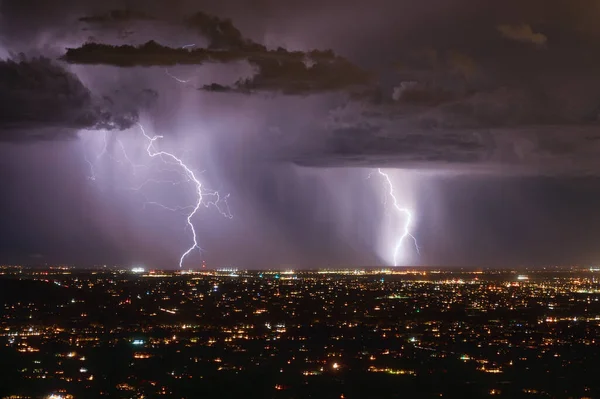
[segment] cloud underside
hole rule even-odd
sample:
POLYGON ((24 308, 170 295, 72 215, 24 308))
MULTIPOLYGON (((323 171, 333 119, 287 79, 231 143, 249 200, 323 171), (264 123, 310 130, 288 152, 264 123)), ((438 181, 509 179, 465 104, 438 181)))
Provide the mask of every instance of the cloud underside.
POLYGON ((144 90, 134 93, 110 93, 111 96, 95 96, 86 88, 77 76, 47 58, 36 58, 28 59, 21 56, 21 59, 0 61, 0 141, 36 140, 45 139, 66 139, 75 137, 77 130, 83 129, 100 130, 127 129, 138 120, 138 108, 153 102, 158 93, 151 90, 144 90))
MULTIPOLYGON (((235 92, 247 94, 266 91, 303 95, 314 93, 359 89, 370 84, 372 78, 366 71, 330 50, 292 51, 280 47, 273 50, 268 49, 263 45, 245 37, 238 28, 234 26, 231 20, 219 18, 202 12, 198 12, 180 23, 186 28, 195 31, 209 41, 206 48, 171 48, 152 41, 140 46, 113 46, 104 44, 88 43, 78 48, 69 48, 63 58, 66 62, 82 64, 102 64, 122 67, 145 66, 157 66, 196 65, 208 63, 228 63, 245 61, 255 68, 256 72, 252 78, 239 80, 230 86, 211 84, 204 86, 202 90, 231 93, 235 92)), ((149 19, 146 15, 124 10, 114 10, 107 14, 85 17, 81 20, 91 23, 103 23, 116 20, 149 19)))
POLYGON ((368 85, 370 81, 370 75, 360 68, 329 50, 322 51, 316 50, 307 52, 291 51, 281 48, 274 50, 267 50, 264 46, 254 43, 246 43, 235 48, 222 49, 206 48, 193 49, 170 48, 151 41, 136 47, 127 45, 113 46, 104 44, 88 43, 79 48, 69 49, 62 59, 70 63, 83 64, 101 64, 121 67, 152 66, 198 65, 208 63, 229 63, 245 61, 256 68, 256 74, 251 78, 238 80, 233 86, 208 85, 202 88, 209 91, 249 93, 263 91, 273 91, 288 94, 306 94, 318 92, 359 89, 368 85))
POLYGON ((587 77, 582 80, 570 79, 567 89, 557 80, 547 86, 537 84, 467 93, 440 92, 433 88, 412 83, 401 85, 400 90, 395 90, 391 99, 376 101, 372 100, 352 101, 330 112, 328 121, 323 125, 322 144, 310 153, 297 154, 294 159, 298 164, 316 166, 371 166, 463 172, 474 172, 504 174, 565 175, 600 174, 600 85, 597 79, 587 77))
POLYGON ((143 12, 133 10, 129 9, 115 9, 106 13, 81 17, 80 16, 79 21, 90 24, 100 24, 102 25, 112 23, 128 23, 133 21, 146 20, 150 21, 155 20, 155 18, 143 12))
POLYGON ((557 176, 598 175, 600 171, 600 130, 594 126, 533 126, 525 128, 510 129, 423 131, 413 130, 409 132, 390 134, 357 128, 340 129, 332 133, 320 148, 289 156, 293 161, 301 166, 322 167, 385 167, 448 173, 475 173, 505 175, 538 175, 557 176))
POLYGON ((503 26, 498 37, 486 44, 498 50, 479 49, 471 43, 470 54, 461 49, 424 49, 405 56, 398 69, 398 80, 394 87, 366 97, 354 98, 343 106, 332 111, 325 127, 323 145, 312 153, 298 154, 294 159, 298 164, 310 166, 353 166, 392 167, 450 172, 532 175, 600 175, 600 74, 600 60, 593 49, 597 41, 582 37, 580 32, 564 34, 559 43, 552 44, 558 33, 546 36, 525 25, 503 26))

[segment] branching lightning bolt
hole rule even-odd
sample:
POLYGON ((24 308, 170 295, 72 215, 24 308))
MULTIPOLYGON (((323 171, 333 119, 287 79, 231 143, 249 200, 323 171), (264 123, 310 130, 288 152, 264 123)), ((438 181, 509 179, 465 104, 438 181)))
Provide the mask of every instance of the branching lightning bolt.
POLYGON ((385 183, 388 189, 388 193, 392 200, 394 209, 404 218, 402 233, 398 239, 397 239, 393 254, 394 267, 398 265, 398 255, 403 245, 405 240, 409 239, 413 240, 415 248, 419 255, 420 253, 416 238, 411 234, 410 230, 412 226, 413 217, 412 212, 408 209, 400 206, 395 195, 394 187, 388 174, 384 172, 379 167, 378 172, 385 179, 385 183))
MULTIPOLYGON (((176 172, 181 179, 176 180, 156 179, 152 178, 147 180, 137 187, 129 188, 140 194, 144 200, 143 208, 149 205, 156 206, 166 210, 177 212, 186 212, 186 222, 192 233, 192 244, 181 256, 179 260, 179 267, 181 268, 187 256, 195 250, 202 251, 198 243, 198 239, 193 219, 202 205, 206 207, 214 206, 220 214, 230 219, 233 218, 228 202, 229 194, 223 197, 216 191, 206 189, 199 180, 196 173, 179 157, 172 153, 156 149, 156 142, 164 137, 160 135, 151 136, 147 134, 142 125, 138 123, 141 133, 147 142, 146 151, 149 157, 158 159, 169 167, 157 171, 162 172, 176 172), (174 206, 168 206, 160 202, 150 200, 141 189, 150 184, 166 184, 177 185, 191 182, 194 188, 195 201, 192 205, 174 206)), ((126 162, 131 168, 133 175, 136 175, 136 171, 140 168, 147 168, 149 165, 141 165, 134 163, 127 153, 125 146, 122 141, 114 137, 122 152, 122 159, 116 159, 109 150, 108 132, 104 132, 103 139, 103 146, 101 152, 91 161, 84 152, 85 162, 89 165, 90 175, 88 179, 93 181, 97 180, 95 166, 99 159, 106 155, 118 163, 126 162)), ((165 74, 179 83, 186 84, 192 79, 183 80, 170 73, 169 69, 165 69, 165 74)), ((183 45, 181 49, 194 48, 196 44, 191 43, 183 45)))
MULTIPOLYGON (((179 267, 181 268, 185 259, 190 253, 196 249, 201 251, 202 249, 199 245, 197 239, 197 234, 192 220, 202 205, 208 206, 212 204, 226 217, 232 218, 228 205, 225 198, 224 203, 228 206, 225 212, 219 207, 220 197, 219 193, 214 191, 206 193, 203 190, 202 184, 198 179, 194 171, 187 166, 182 160, 173 154, 168 152, 155 149, 155 141, 164 138, 161 135, 149 136, 145 131, 142 125, 138 123, 143 136, 148 140, 148 144, 146 148, 148 155, 152 158, 158 157, 162 159, 164 157, 170 159, 180 166, 185 176, 194 184, 197 200, 192 209, 187 216, 187 223, 192 233, 193 244, 181 255, 179 262, 179 267), (204 203, 204 195, 213 196, 216 200, 204 203)), ((177 208, 177 210, 183 210, 185 207, 177 208)), ((153 203, 161 206, 161 204, 153 203)), ((174 209, 164 207, 167 209, 174 209)))
MULTIPOLYGON (((193 220, 201 206, 207 207, 214 206, 221 214, 229 219, 233 218, 228 202, 229 194, 222 198, 218 191, 205 189, 197 176, 203 171, 195 172, 179 157, 172 153, 155 148, 158 140, 164 137, 159 135, 151 136, 147 134, 142 125, 138 123, 141 132, 147 144, 144 149, 150 158, 159 160, 168 167, 153 169, 163 173, 176 173, 177 177, 169 179, 161 178, 150 178, 138 185, 129 189, 138 193, 144 199, 143 208, 147 206, 156 206, 169 211, 185 213, 186 217, 186 224, 192 232, 192 244, 181 256, 179 260, 179 267, 181 268, 186 258, 195 250, 202 251, 198 243, 198 239, 193 220), (189 184, 190 182, 194 189, 194 203, 190 205, 174 206, 168 206, 160 202, 149 200, 142 189, 152 184, 169 184, 174 185, 189 184)), ((96 181, 98 176, 96 174, 96 163, 105 156, 120 164, 126 163, 130 166, 133 174, 140 168, 149 168, 149 165, 136 164, 129 156, 123 142, 117 138, 112 138, 119 146, 123 157, 116 158, 109 150, 109 133, 104 131, 101 151, 91 160, 84 150, 84 160, 89 165, 90 171, 89 180, 96 181)))

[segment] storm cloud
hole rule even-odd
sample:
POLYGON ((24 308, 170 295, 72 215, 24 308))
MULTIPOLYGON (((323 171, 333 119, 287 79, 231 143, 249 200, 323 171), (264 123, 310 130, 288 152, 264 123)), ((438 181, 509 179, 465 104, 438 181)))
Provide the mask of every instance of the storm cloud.
MULTIPOLYGON (((368 86, 371 80, 369 73, 330 50, 323 51, 315 50, 306 52, 298 51, 291 51, 281 48, 270 50, 261 45, 246 42, 239 46, 226 49, 202 48, 172 48, 151 41, 139 46, 122 45, 118 46, 104 44, 88 43, 78 48, 68 48, 62 60, 75 64, 110 65, 119 67, 197 65, 208 63, 229 63, 245 61, 257 70, 252 77, 239 79, 232 86, 220 91, 239 92, 259 92, 268 91, 302 95, 321 92, 360 90, 368 86)), ((217 87, 210 84, 203 87, 209 91, 217 87)))
POLYGON ((126 9, 115 9, 103 14, 93 15, 81 17, 80 16, 79 21, 91 24, 124 23, 139 20, 154 20, 155 18, 148 15, 142 11, 138 11, 126 9))
POLYGON ((122 98, 121 93, 114 92, 101 96, 92 94, 76 76, 51 60, 42 57, 28 58, 22 56, 14 60, 0 61, 0 140, 22 140, 68 138, 75 137, 77 130, 83 129, 94 130, 121 130, 129 128, 138 121, 138 108, 151 105, 158 93, 147 90, 143 90, 136 93, 126 93, 122 98), (130 100, 126 106, 126 98, 130 100))
MULTIPOLYGON (((581 1, 567 7, 552 2, 541 12, 534 4, 509 3, 501 8, 491 5, 461 15, 453 27, 442 26, 423 33, 416 26, 410 40, 398 39, 395 51, 385 50, 389 61, 376 67, 378 74, 367 72, 370 61, 343 57, 330 50, 289 50, 283 47, 271 48, 245 36, 232 20, 202 11, 164 21, 196 33, 206 40, 206 47, 174 48, 152 41, 136 46, 89 43, 67 50, 63 60, 77 64, 102 64, 122 67, 196 65, 245 62, 252 67, 251 75, 228 82, 206 82, 197 88, 213 94, 244 94, 277 93, 285 95, 304 95, 336 92, 346 94, 337 103, 329 102, 330 114, 327 119, 313 119, 313 130, 321 133, 308 135, 313 144, 278 155, 302 165, 352 166, 358 165, 467 170, 471 168, 489 173, 596 174, 598 169, 597 161, 600 100, 600 80, 595 72, 600 68, 600 57, 594 56, 599 37, 581 1)), ((94 17, 89 21, 150 18, 149 14, 116 10, 94 17)), ((458 10, 467 3, 459 1, 458 10)))
POLYGON ((600 59, 594 49, 600 44, 597 30, 573 23, 586 21, 585 12, 576 6, 563 16, 557 11, 564 8, 551 2, 549 9, 536 16, 530 13, 529 7, 507 7, 493 17, 483 11, 464 16, 471 23, 457 23, 453 29, 427 32, 412 43, 405 42, 405 49, 394 64, 395 70, 387 74, 385 80, 390 84, 382 86, 374 95, 353 98, 330 112, 330 116, 323 126, 323 135, 326 139, 320 154, 316 152, 299 156, 298 163, 305 165, 362 165, 479 173, 483 171, 494 174, 597 175, 600 171, 598 138, 600 133, 600 79, 596 71, 600 70, 600 59), (517 24, 524 18, 528 18, 537 24, 517 24))

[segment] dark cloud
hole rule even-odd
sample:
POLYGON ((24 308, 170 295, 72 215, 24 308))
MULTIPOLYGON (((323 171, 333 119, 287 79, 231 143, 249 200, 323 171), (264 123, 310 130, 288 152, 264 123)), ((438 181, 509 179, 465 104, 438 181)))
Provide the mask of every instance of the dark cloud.
POLYGON ((320 51, 316 50, 306 52, 290 51, 280 47, 270 51, 263 45, 244 37, 239 29, 234 26, 231 20, 225 19, 199 12, 188 20, 188 26, 198 29, 202 35, 209 39, 209 49, 224 49, 244 54, 243 58, 256 68, 256 74, 252 77, 238 81, 226 91, 221 86, 219 91, 248 92, 272 91, 287 94, 305 94, 343 90, 351 90, 356 86, 363 88, 370 83, 371 77, 368 73, 348 60, 336 54, 331 50, 320 51))
POLYGON ((247 94, 265 92, 276 92, 287 95, 304 95, 340 91, 346 92, 357 97, 373 94, 369 89, 370 75, 341 57, 333 55, 326 57, 320 57, 317 51, 307 53, 304 57, 275 58, 271 59, 254 57, 248 60, 251 64, 257 66, 257 73, 252 77, 238 80, 234 85, 228 86, 215 83, 203 86, 203 90, 211 92, 247 94))
MULTIPOLYGON (((352 90, 357 87, 363 88, 371 82, 371 76, 361 68, 330 50, 290 51, 281 47, 270 51, 266 46, 244 37, 239 29, 234 26, 231 20, 217 17, 199 11, 186 21, 186 26, 197 31, 208 40, 208 48, 173 48, 151 41, 139 46, 114 46, 106 44, 87 43, 78 48, 69 48, 63 58, 67 62, 81 64, 102 64, 122 67, 145 66, 167 66, 246 61, 257 70, 253 77, 239 80, 232 86, 227 88, 220 84, 204 86, 209 91, 250 93, 263 91, 280 92, 286 94, 305 94, 345 90, 352 90)), ((122 11, 116 14, 124 18, 135 18, 136 14, 122 11)), ((103 21, 107 19, 107 15, 100 17, 90 17, 103 21)))
POLYGON ((490 13, 494 8, 461 16, 465 21, 410 37, 415 43, 404 42, 404 51, 398 53, 399 62, 394 65, 395 70, 387 75, 379 94, 354 98, 351 102, 335 110, 320 135, 323 139, 320 151, 298 155, 297 161, 303 165, 356 166, 384 166, 466 173, 487 172, 497 174, 600 175, 600 148, 597 137, 600 133, 600 78, 596 71, 600 70, 600 58, 595 50, 600 43, 600 30, 583 29, 573 22, 588 20, 578 7, 559 7, 549 2, 549 10, 540 10, 538 17, 526 6, 505 7, 499 13, 490 13), (535 22, 530 25, 519 22, 530 19, 535 22))
MULTIPOLYGON (((594 28, 586 22, 597 7, 587 8, 577 1, 569 6, 536 2, 526 4, 510 1, 501 7, 492 5, 467 12, 468 1, 457 1, 453 11, 459 20, 451 26, 440 24, 422 33, 418 24, 403 26, 413 31, 413 35, 404 35, 395 51, 384 51, 398 58, 401 66, 394 71, 395 76, 383 79, 381 89, 362 90, 371 82, 369 74, 348 60, 329 51, 290 51, 282 48, 270 50, 255 40, 247 38, 231 20, 199 11, 190 17, 170 15, 164 19, 185 29, 196 31, 207 40, 206 48, 185 49, 163 46, 152 41, 140 46, 112 46, 101 44, 88 44, 67 51, 64 59, 73 63, 124 66, 164 66, 245 61, 255 68, 255 75, 227 85, 222 82, 205 85, 201 89, 212 92, 254 93, 264 91, 291 94, 306 94, 340 90, 349 91, 357 102, 369 101, 369 113, 379 114, 376 118, 366 115, 359 123, 376 126, 390 135, 399 134, 396 125, 424 132, 503 129, 554 126, 595 128, 600 102, 598 96, 600 85, 595 76, 600 64, 593 51, 596 45, 594 28), (543 51, 522 43, 546 46, 543 51)), ((94 14, 82 18, 85 22, 96 23, 142 20, 158 15, 155 7, 151 14, 129 8, 94 14)))
MULTIPOLYGON (((100 30, 113 30, 117 31, 117 38, 121 40, 127 39, 133 36, 137 32, 133 28, 137 22, 144 22, 159 23, 160 21, 146 12, 129 9, 114 9, 109 12, 81 17, 78 20, 84 24, 83 31, 92 30, 96 32, 100 30)), ((90 36, 90 41, 96 41, 94 36, 90 36)))
POLYGON ((138 107, 152 104, 157 93, 146 90, 132 94, 125 94, 117 92, 109 93, 102 97, 94 96, 77 76, 46 58, 25 58, 23 55, 20 59, 0 61, 0 140, 54 139, 74 137, 77 129, 126 129, 138 120, 138 107))
POLYGON ((238 80, 234 86, 225 90, 225 86, 220 85, 204 87, 210 91, 234 91, 241 92, 264 91, 277 91, 287 94, 306 94, 342 90, 351 90, 356 87, 365 87, 370 82, 370 74, 329 50, 324 51, 314 50, 309 52, 289 51, 282 48, 275 50, 267 50, 257 45, 255 52, 250 47, 242 50, 221 50, 198 48, 194 49, 172 48, 151 41, 139 46, 128 45, 116 46, 104 44, 88 43, 78 48, 69 48, 62 59, 70 63, 79 64, 102 64, 123 67, 193 65, 208 63, 227 63, 239 61, 246 61, 257 68, 257 73, 251 78, 238 80))
POLYGON ((138 20, 154 20, 155 18, 143 12, 126 9, 116 9, 108 12, 104 14, 93 15, 81 17, 80 16, 79 21, 91 24, 102 24, 118 22, 119 23, 124 23, 133 21, 138 20))
POLYGON ((236 89, 251 91, 278 91, 284 94, 297 94, 301 95, 324 92, 361 90, 369 85, 371 78, 369 74, 346 59, 335 54, 331 51, 320 51, 316 50, 302 54, 291 53, 281 49, 276 51, 282 53, 283 57, 263 57, 259 55, 250 57, 248 61, 257 68, 257 72, 253 77, 240 80, 234 84, 236 89))
MULTIPOLYGON (((202 12, 181 19, 184 28, 197 32, 207 40, 206 48, 185 49, 163 46, 152 41, 138 47, 89 44, 66 52, 64 59, 73 63, 124 66, 164 66, 247 61, 255 69, 254 76, 240 79, 229 85, 222 82, 201 86, 201 90, 216 93, 237 93, 248 94, 264 92, 303 95, 336 91, 348 93, 351 102, 336 111, 320 136, 312 137, 314 153, 291 156, 302 164, 387 165, 438 169, 473 168, 502 173, 507 169, 537 173, 591 173, 595 167, 596 131, 599 127, 600 99, 600 57, 594 56, 600 34, 590 23, 590 18, 582 1, 568 6, 535 2, 526 4, 510 1, 501 8, 493 5, 468 11, 468 1, 458 1, 452 11, 458 19, 451 26, 443 21, 428 20, 431 24, 406 25, 412 34, 401 35, 395 50, 379 48, 379 42, 373 41, 373 48, 384 54, 393 54, 398 62, 379 67, 379 77, 372 76, 349 60, 330 51, 292 51, 282 48, 273 50, 245 36, 231 20, 202 12), (580 155, 590 161, 575 162, 580 155), (435 26, 424 31, 421 26, 435 26), (376 79, 380 87, 371 85, 376 79)), ((137 19, 145 17, 132 11, 103 14, 102 20, 137 19)))
POLYGON ((208 48, 213 49, 240 49, 251 47, 253 42, 245 38, 237 27, 235 27, 230 19, 223 18, 200 11, 187 18, 182 18, 178 19, 174 17, 166 18, 159 18, 146 12, 129 8, 125 9, 114 9, 104 13, 94 14, 81 17, 77 20, 92 25, 101 25, 106 28, 110 28, 119 25, 142 21, 148 21, 167 22, 174 25, 180 25, 197 33, 208 40, 208 48))
POLYGON ((195 49, 173 48, 161 45, 154 41, 150 41, 140 46, 123 45, 117 46, 95 43, 87 43, 78 48, 69 48, 62 59, 67 62, 75 64, 108 65, 122 67, 148 66, 200 65, 209 62, 217 62, 224 63, 244 60, 244 54, 235 52, 224 51, 199 48, 195 49))
POLYGON ((233 25, 232 21, 228 19, 224 19, 202 12, 198 12, 188 19, 186 23, 189 28, 196 30, 203 36, 209 40, 209 44, 208 48, 213 49, 222 49, 246 51, 265 50, 264 46, 258 45, 250 40, 244 38, 240 30, 233 25))
POLYGON ((231 93, 248 94, 252 94, 250 91, 236 88, 230 86, 218 84, 216 83, 211 83, 213 84, 204 85, 201 89, 201 90, 209 92, 218 93, 231 93))
POLYGON ((568 116, 539 105, 537 99, 518 92, 502 91, 488 93, 477 93, 462 99, 435 106, 410 106, 394 104, 351 103, 333 112, 322 134, 323 142, 321 148, 296 156, 296 163, 309 166, 345 166, 390 167, 447 172, 474 173, 548 175, 597 175, 600 171, 600 126, 594 121, 579 120, 571 124, 568 116))
POLYGON ((251 40, 244 37, 239 29, 233 25, 233 22, 229 19, 222 18, 200 11, 187 18, 179 19, 175 17, 163 18, 158 18, 148 13, 129 9, 115 9, 108 12, 104 13, 80 17, 79 21, 92 25, 100 25, 107 29, 118 27, 136 22, 145 21, 151 21, 159 23, 167 23, 171 25, 178 25, 195 32, 208 40, 208 49, 253 51, 260 50, 267 50, 264 46, 256 43, 251 40))

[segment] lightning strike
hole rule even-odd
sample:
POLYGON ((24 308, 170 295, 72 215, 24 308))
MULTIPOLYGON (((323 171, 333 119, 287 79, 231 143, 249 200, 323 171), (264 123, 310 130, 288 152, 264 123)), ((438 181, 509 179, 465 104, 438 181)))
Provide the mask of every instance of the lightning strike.
POLYGON ((118 139, 116 140, 120 147, 124 158, 131 167, 132 169, 132 173, 135 175, 138 168, 141 168, 145 166, 145 165, 136 164, 132 161, 128 155, 124 145, 122 141, 118 139))
MULTIPOLYGON (((202 251, 198 243, 198 239, 193 219, 202 205, 207 208, 214 206, 220 214, 229 219, 234 219, 228 204, 229 193, 223 198, 218 191, 205 189, 198 177, 203 171, 195 172, 179 157, 172 153, 156 149, 156 142, 164 137, 159 135, 151 136, 147 134, 142 125, 137 123, 147 144, 144 149, 150 158, 155 158, 168 167, 162 168, 151 167, 161 173, 175 173, 176 177, 170 179, 150 178, 134 187, 127 188, 136 192, 144 199, 142 210, 149 206, 155 206, 166 210, 185 214, 187 227, 192 231, 192 244, 181 256, 179 260, 179 267, 181 268, 187 256, 195 250, 202 251), (144 187, 154 184, 158 185, 169 184, 173 186, 192 183, 195 199, 192 204, 186 205, 169 206, 157 201, 150 200, 143 191, 144 187)), ((125 146, 121 140, 114 138, 123 155, 117 158, 109 150, 109 139, 108 132, 104 132, 101 151, 91 160, 84 150, 84 159, 89 167, 90 174, 87 178, 92 181, 96 181, 98 177, 96 173, 96 164, 100 159, 107 157, 120 164, 128 164, 131 168, 133 176, 139 168, 150 168, 150 165, 136 164, 128 154, 125 146)))
POLYGON ((176 76, 171 74, 168 69, 165 69, 165 71, 166 75, 180 83, 189 83, 191 79, 186 79, 188 80, 181 79, 177 77, 176 76))
MULTIPOLYGON (((188 83, 192 80, 190 79, 185 80, 177 77, 178 76, 173 75, 169 72, 168 68, 165 68, 165 73, 166 75, 180 83, 188 83)), ((187 44, 180 47, 183 49, 194 47, 197 45, 195 44, 187 44)))
POLYGON ((84 151, 84 159, 87 164, 88 164, 90 171, 90 175, 88 176, 87 177, 88 180, 94 181, 96 180, 95 169, 94 164, 90 161, 84 151))
POLYGON ((107 153, 108 147, 108 132, 105 131, 103 135, 103 147, 101 152, 97 155, 97 159, 100 159, 103 155, 107 153))
POLYGON ((205 191, 193 170, 188 167, 182 160, 173 154, 165 151, 155 149, 155 142, 163 138, 161 135, 149 136, 145 131, 142 125, 137 123, 143 135, 148 142, 146 150, 150 158, 158 158, 165 162, 164 158, 171 159, 174 163, 180 167, 184 174, 195 187, 196 201, 193 207, 186 207, 168 208, 159 203, 151 202, 168 210, 178 210, 191 209, 186 218, 189 227, 192 233, 192 244, 181 256, 179 262, 179 267, 181 268, 186 257, 194 250, 202 250, 198 243, 196 231, 192 220, 202 205, 206 207, 213 205, 217 208, 222 215, 228 218, 233 218, 227 202, 228 194, 222 201, 226 206, 226 210, 222 210, 219 204, 221 200, 219 193, 215 191, 205 191), (209 197, 214 199, 205 202, 204 197, 209 197))
MULTIPOLYGON (((161 135, 149 136, 145 131, 142 125, 138 123, 141 133, 147 141, 146 152, 150 158, 159 158, 164 164, 178 167, 181 171, 176 171, 172 169, 162 169, 161 172, 177 172, 182 180, 174 181, 148 179, 139 186, 130 189, 139 193, 145 200, 142 207, 144 209, 149 205, 156 206, 169 211, 178 212, 187 212, 186 221, 188 226, 192 233, 192 244, 181 256, 179 260, 179 267, 181 268, 187 256, 195 250, 203 251, 199 245, 196 231, 192 221, 201 206, 209 207, 214 206, 220 214, 230 219, 233 218, 228 202, 229 194, 222 198, 218 191, 205 189, 193 170, 188 167, 180 157, 168 152, 155 149, 155 142, 163 138, 161 135), (192 205, 182 206, 168 206, 156 201, 150 201, 142 191, 143 187, 151 183, 162 184, 160 183, 180 184, 193 183, 196 200, 192 205)), ((116 141, 122 152, 123 159, 130 165, 133 175, 136 175, 136 169, 147 166, 135 164, 129 156, 123 143, 117 137, 116 141)), ((122 163, 122 161, 114 158, 108 151, 109 143, 107 131, 103 137, 103 147, 101 151, 96 157, 96 161, 108 154, 115 162, 122 163)), ((95 166, 84 153, 85 161, 89 165, 91 174, 87 179, 96 181, 95 166)), ((170 73, 169 69, 165 68, 165 74, 179 83, 188 84, 192 79, 182 79, 170 73)), ((193 44, 182 45, 183 50, 197 45, 193 44)))
POLYGON ((397 239, 393 254, 394 266, 398 266, 398 257, 405 240, 410 239, 414 242, 415 249, 419 255, 420 253, 416 238, 411 234, 410 229, 411 229, 413 216, 411 211, 407 208, 403 208, 399 205, 395 194, 394 187, 388 174, 382 171, 379 167, 378 172, 384 179, 388 189, 388 193, 392 200, 394 209, 404 218, 402 233, 398 239, 397 239))

